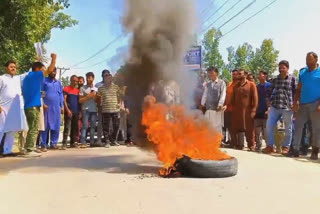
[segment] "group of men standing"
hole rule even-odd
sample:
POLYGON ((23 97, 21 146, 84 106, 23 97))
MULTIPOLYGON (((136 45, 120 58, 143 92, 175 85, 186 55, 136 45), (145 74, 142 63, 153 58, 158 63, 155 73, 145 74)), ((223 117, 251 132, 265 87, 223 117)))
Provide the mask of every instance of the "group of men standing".
POLYGON ((306 122, 311 124, 311 137, 312 146, 311 159, 317 160, 320 146, 320 69, 318 63, 318 57, 316 53, 310 51, 306 58, 307 67, 300 70, 299 79, 299 84, 295 77, 289 73, 289 62, 284 60, 279 63, 279 75, 268 82, 268 73, 264 71, 260 71, 258 76, 259 84, 256 85, 252 74, 248 74, 244 69, 236 69, 232 71, 232 81, 227 87, 224 81, 218 78, 219 72, 217 68, 211 67, 207 69, 208 76, 210 80, 205 86, 200 108, 205 111, 205 115, 211 122, 214 128, 222 133, 222 127, 229 131, 231 138, 230 147, 242 150, 246 141, 250 151, 261 151, 263 137, 266 142, 266 147, 262 151, 267 154, 274 153, 275 135, 277 123, 282 119, 284 123, 285 133, 285 137, 282 143, 282 154, 286 156, 297 157, 301 156, 300 149, 300 143, 306 122))
MULTIPOLYGON (((4 156, 9 156, 14 155, 12 152, 16 132, 23 132, 27 133, 23 148, 22 155, 26 157, 40 157, 42 152, 46 152, 47 148, 58 149, 58 145, 61 123, 61 114, 64 114, 64 127, 62 145, 59 149, 66 150, 68 137, 70 135, 70 147, 79 147, 78 141, 80 144, 80 148, 87 148, 87 130, 90 126, 90 146, 101 146, 110 147, 110 145, 118 146, 117 139, 119 134, 120 118, 120 113, 128 114, 129 110, 124 99, 124 95, 118 86, 113 83, 113 78, 111 72, 107 70, 102 71, 103 81, 94 85, 94 74, 90 72, 86 74, 87 85, 84 85, 84 78, 73 75, 70 79, 70 85, 63 88, 60 81, 56 79, 57 70, 55 66, 56 60, 56 54, 51 55, 52 60, 50 65, 47 70, 41 62, 36 62, 32 64, 31 71, 17 76, 17 63, 12 60, 5 64, 6 74, 0 76, 0 135, 1 149, 0 153, 4 156), (94 140, 96 127, 98 130, 98 141, 94 140), (39 125, 43 119, 44 129, 40 131, 39 125), (104 135, 104 144, 100 141, 104 135), (39 148, 36 145, 38 138, 39 148), (110 132, 111 128, 112 123, 112 133, 110 132)), ((132 146, 130 131, 127 129, 127 138, 126 143, 132 146)))

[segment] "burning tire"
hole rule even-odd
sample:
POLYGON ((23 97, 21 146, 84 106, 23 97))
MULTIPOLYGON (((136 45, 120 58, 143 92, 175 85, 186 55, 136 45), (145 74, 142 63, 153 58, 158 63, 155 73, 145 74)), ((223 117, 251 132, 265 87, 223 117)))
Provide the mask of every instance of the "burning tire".
POLYGON ((198 160, 192 159, 186 156, 184 156, 184 157, 176 161, 175 166, 177 171, 178 171, 183 175, 188 177, 211 178, 220 178, 231 177, 236 175, 238 170, 238 162, 236 158, 234 158, 226 160, 219 161, 207 160, 198 160))

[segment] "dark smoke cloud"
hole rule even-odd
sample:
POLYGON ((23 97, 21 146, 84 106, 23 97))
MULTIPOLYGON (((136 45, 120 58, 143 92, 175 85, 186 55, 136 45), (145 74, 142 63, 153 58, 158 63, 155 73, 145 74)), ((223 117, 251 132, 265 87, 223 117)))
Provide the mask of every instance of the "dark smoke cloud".
POLYGON ((128 95, 131 105, 131 121, 133 126, 133 130, 135 141, 141 145, 146 144, 145 136, 143 133, 141 125, 142 108, 143 98, 147 95, 151 84, 161 79, 168 80, 173 80, 180 82, 184 79, 189 79, 183 72, 183 58, 188 47, 193 39, 195 20, 194 4, 193 0, 127 0, 126 14, 123 19, 123 24, 126 31, 132 34, 132 39, 131 43, 130 56, 127 64, 128 74, 128 95))

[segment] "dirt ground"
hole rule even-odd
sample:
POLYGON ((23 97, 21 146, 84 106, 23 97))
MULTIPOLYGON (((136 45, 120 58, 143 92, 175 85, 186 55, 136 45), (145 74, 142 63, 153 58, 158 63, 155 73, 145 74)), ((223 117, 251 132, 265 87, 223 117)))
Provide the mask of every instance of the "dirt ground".
POLYGON ((88 214, 125 213, 136 214, 141 213, 160 214, 231 213, 258 213, 262 214, 285 213, 320 213, 319 205, 320 195, 320 162, 312 162, 307 159, 291 159, 282 157, 270 156, 255 153, 227 150, 228 153, 238 158, 239 162, 239 173, 235 177, 223 179, 195 179, 185 178, 165 179, 157 176, 157 171, 160 164, 152 153, 143 152, 137 148, 119 147, 114 147, 109 149, 101 148, 81 150, 51 151, 40 158, 32 159, 14 158, 0 159, 0 214, 58 214, 88 214))

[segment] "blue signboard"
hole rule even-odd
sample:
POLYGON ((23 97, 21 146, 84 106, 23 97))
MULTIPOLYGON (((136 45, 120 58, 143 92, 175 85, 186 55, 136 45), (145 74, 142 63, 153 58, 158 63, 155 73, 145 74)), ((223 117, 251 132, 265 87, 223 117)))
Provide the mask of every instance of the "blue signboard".
POLYGON ((202 60, 201 53, 201 46, 192 46, 187 52, 185 56, 184 61, 185 66, 190 67, 192 69, 200 69, 201 67, 202 60))

